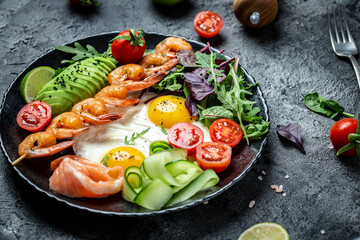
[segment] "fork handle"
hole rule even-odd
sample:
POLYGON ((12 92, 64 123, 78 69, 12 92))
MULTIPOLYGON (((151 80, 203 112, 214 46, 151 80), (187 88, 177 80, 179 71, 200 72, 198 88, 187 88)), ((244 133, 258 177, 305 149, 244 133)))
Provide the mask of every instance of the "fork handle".
POLYGON ((359 64, 355 58, 354 56, 350 55, 349 57, 350 59, 356 74, 357 79, 359 87, 360 89, 360 68, 359 64))

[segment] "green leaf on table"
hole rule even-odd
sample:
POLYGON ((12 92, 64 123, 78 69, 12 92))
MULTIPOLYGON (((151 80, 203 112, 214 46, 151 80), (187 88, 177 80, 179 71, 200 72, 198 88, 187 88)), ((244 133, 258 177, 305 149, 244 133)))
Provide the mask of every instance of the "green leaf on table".
POLYGON ((305 105, 311 110, 318 113, 322 114, 332 119, 340 114, 350 117, 354 117, 354 115, 344 112, 344 107, 341 106, 338 102, 334 100, 330 100, 326 99, 319 94, 320 93, 314 92, 316 93, 312 93, 305 95, 304 100, 305 105))

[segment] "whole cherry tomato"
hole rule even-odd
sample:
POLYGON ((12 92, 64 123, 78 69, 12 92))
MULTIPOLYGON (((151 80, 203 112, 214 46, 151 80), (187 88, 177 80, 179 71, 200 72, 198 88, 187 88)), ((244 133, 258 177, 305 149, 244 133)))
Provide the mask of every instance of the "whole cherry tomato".
POLYGON ((31 132, 37 132, 43 129, 48 125, 51 120, 52 116, 52 112, 51 108, 49 104, 43 101, 40 101, 36 100, 38 101, 33 101, 24 106, 18 113, 17 118, 16 120, 19 126, 24 129, 31 132))
POLYGON ((193 25, 197 33, 202 37, 206 38, 210 38, 216 36, 221 30, 223 26, 223 20, 220 15, 214 12, 210 11, 204 11, 197 14, 193 22, 193 25))
MULTIPOLYGON (((337 150, 338 150, 349 143, 348 136, 351 133, 356 133, 358 122, 356 119, 350 118, 346 118, 338 121, 331 127, 330 132, 330 139, 336 151, 337 150)), ((352 149, 346 151, 341 155, 348 156, 356 156, 357 154, 355 148, 350 148, 352 149)))
POLYGON ((126 31, 121 32, 118 36, 111 40, 112 42, 111 49, 113 57, 121 64, 137 63, 142 58, 146 48, 146 43, 144 37, 145 34, 143 30, 139 29, 135 31, 134 28, 126 31))

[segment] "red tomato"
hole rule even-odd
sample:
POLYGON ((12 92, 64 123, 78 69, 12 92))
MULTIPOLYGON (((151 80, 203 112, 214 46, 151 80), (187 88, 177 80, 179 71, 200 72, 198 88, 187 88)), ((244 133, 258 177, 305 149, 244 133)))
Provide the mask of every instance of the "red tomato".
MULTIPOLYGON (((339 150, 342 147, 349 143, 348 136, 351 133, 356 133, 358 122, 357 120, 350 118, 346 118, 338 121, 331 127, 330 132, 330 139, 335 149, 335 150, 339 150)), ((347 156, 356 156, 357 154, 355 148, 351 148, 351 149, 342 153, 342 155, 347 156)))
POLYGON ((177 148, 183 148, 188 150, 188 154, 190 154, 194 153, 197 146, 203 142, 204 138, 204 134, 202 130, 198 127, 192 124, 183 122, 185 123, 178 123, 174 125, 169 129, 168 134, 168 140, 170 144, 177 148))
POLYGON ((204 142, 196 147, 196 160, 200 168, 204 170, 209 169, 213 169, 216 173, 224 171, 229 165, 231 160, 232 148, 228 145, 224 143, 216 142, 204 142))
POLYGON ((231 147, 235 147, 240 141, 243 135, 243 132, 239 124, 238 125, 235 121, 228 119, 219 119, 215 121, 214 121, 210 127, 209 129, 211 140, 214 142, 221 142, 227 144, 231 147))
MULTIPOLYGON (((130 30, 124 31, 120 33, 117 37, 122 36, 124 36, 131 39, 132 40, 122 39, 116 40, 112 42, 111 49, 113 57, 121 64, 137 63, 142 58, 145 51, 146 47, 145 39, 136 36, 140 34, 131 29, 130 30), (134 33, 131 37, 130 31, 134 31, 134 33)), ((140 35, 140 36, 144 36, 143 30, 140 35)))
POLYGON ((193 22, 194 27, 197 33, 202 37, 206 38, 210 38, 216 36, 221 30, 223 26, 223 20, 221 16, 214 12, 210 11, 204 11, 197 14, 193 22))
POLYGON ((16 120, 19 126, 24 129, 31 132, 36 132, 40 131, 46 127, 49 123, 50 122, 52 117, 52 113, 50 105, 48 103, 41 101, 32 101, 23 107, 19 112, 16 120))

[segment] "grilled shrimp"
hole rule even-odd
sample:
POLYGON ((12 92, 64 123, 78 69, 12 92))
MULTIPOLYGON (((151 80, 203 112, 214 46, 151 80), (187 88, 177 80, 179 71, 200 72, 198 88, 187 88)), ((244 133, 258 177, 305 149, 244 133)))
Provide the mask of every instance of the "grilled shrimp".
POLYGON ((112 71, 108 76, 108 80, 111 85, 113 84, 117 84, 125 80, 134 80, 138 81, 143 79, 146 77, 145 74, 143 67, 139 65, 135 64, 128 64, 119 67, 112 71))
POLYGON ((25 155, 25 158, 38 158, 52 155, 57 153, 73 145, 75 140, 64 141, 57 144, 55 135, 45 132, 38 132, 29 135, 21 142, 18 148, 18 152, 20 156, 25 155))
POLYGON ((155 49, 157 53, 163 53, 167 55, 168 57, 172 58, 176 56, 176 52, 187 49, 192 50, 192 46, 188 42, 181 38, 173 37, 170 37, 166 38, 158 44, 157 45, 155 49))
MULTIPOLYGON (((123 84, 116 84, 108 86, 104 88, 99 92, 96 94, 94 98, 101 101, 106 104, 122 107, 126 106, 133 105, 139 102, 139 100, 137 99, 125 99, 128 95, 128 89, 124 86, 125 80, 123 84)), ((131 81, 133 80, 129 80, 127 81, 131 81)))
POLYGON ((108 109, 104 103, 98 99, 92 98, 88 98, 78 103, 73 106, 72 111, 73 112, 80 115, 83 118, 86 123, 90 123, 92 125, 96 125, 105 124, 118 119, 122 117, 122 114, 116 113, 109 113, 108 109))
POLYGON ((88 128, 85 124, 84 119, 82 116, 76 113, 72 112, 66 112, 59 115, 54 118, 46 129, 45 132, 55 135, 56 139, 61 139, 72 138, 81 133, 87 130, 88 128))
POLYGON ((160 66, 162 65, 171 59, 170 57, 166 56, 166 54, 164 53, 151 53, 153 54, 149 54, 143 57, 139 63, 140 66, 144 68, 148 68, 153 67, 160 66))

